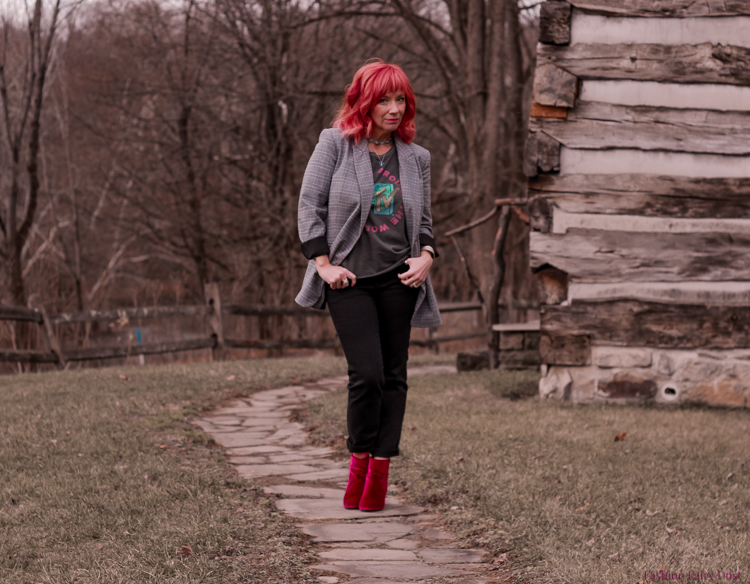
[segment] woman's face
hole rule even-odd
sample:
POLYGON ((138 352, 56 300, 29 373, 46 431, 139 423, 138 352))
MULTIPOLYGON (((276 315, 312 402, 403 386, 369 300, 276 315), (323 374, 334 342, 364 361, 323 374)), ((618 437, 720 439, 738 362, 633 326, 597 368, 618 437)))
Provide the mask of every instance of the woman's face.
POLYGON ((384 138, 397 129, 404 115, 406 107, 406 99, 403 91, 393 91, 381 97, 370 112, 370 116, 373 121, 372 139, 384 138))

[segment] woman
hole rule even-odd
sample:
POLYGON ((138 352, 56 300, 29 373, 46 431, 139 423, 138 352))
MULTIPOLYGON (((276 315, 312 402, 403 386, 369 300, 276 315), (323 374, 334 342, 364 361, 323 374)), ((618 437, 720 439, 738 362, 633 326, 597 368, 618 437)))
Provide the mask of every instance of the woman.
POLYGON ((298 218, 303 254, 310 260, 297 303, 322 309, 327 304, 348 363, 349 372, 347 422, 349 437, 346 444, 351 454, 349 481, 344 497, 345 508, 375 511, 384 508, 390 458, 397 455, 406 402, 408 349, 411 326, 430 327, 442 323, 428 274, 436 254, 432 232, 430 202, 430 153, 414 144, 416 101, 408 79, 400 67, 379 61, 368 63, 358 70, 345 92, 343 103, 331 128, 323 131, 305 172, 300 195, 298 218))

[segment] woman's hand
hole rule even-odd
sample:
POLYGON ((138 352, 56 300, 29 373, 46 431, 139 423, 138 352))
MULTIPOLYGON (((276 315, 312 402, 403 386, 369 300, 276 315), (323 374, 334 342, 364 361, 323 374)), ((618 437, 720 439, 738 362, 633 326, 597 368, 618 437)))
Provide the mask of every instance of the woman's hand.
POLYGON ((342 289, 356 284, 356 276, 348 270, 340 266, 335 266, 330 263, 328 255, 324 255, 315 257, 315 262, 318 274, 326 283, 330 285, 332 289, 342 289))
POLYGON ((430 252, 425 250, 421 253, 420 257, 407 259, 405 263, 409 264, 409 270, 398 275, 403 284, 416 288, 420 287, 426 280, 433 262, 433 258, 430 252))

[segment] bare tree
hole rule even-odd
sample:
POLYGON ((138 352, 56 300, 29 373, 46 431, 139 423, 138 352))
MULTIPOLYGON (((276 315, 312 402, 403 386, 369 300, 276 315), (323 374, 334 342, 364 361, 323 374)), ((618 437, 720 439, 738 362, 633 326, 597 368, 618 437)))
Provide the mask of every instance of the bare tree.
POLYGON ((2 23, 2 46, 0 50, 0 97, 4 135, 2 154, 4 166, 10 170, 0 185, 0 197, 3 203, 0 207, 0 257, 3 261, 3 275, 7 285, 7 299, 18 305, 26 305, 27 293, 24 285, 22 253, 31 231, 37 209, 40 185, 39 170, 40 137, 45 91, 53 55, 53 49, 60 13, 60 0, 54 0, 49 23, 45 25, 43 0, 36 0, 28 17, 28 29, 25 35, 6 16, 2 23))

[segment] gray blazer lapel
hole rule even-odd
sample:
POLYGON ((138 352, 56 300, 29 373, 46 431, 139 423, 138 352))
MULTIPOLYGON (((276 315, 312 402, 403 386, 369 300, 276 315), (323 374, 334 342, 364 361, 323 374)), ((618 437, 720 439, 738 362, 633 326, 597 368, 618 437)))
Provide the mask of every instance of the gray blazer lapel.
POLYGON ((417 205, 420 195, 417 191, 419 182, 419 174, 415 158, 410 144, 405 144, 398 136, 396 140, 402 195, 407 222, 408 230, 408 235, 413 249, 415 238, 418 242, 419 234, 418 224, 419 216, 417 205))
POLYGON ((359 234, 363 231, 368 217, 372 201, 374 190, 374 186, 372 166, 370 160, 368 144, 367 140, 363 140, 358 144, 353 145, 353 150, 355 170, 360 191, 360 212, 361 210, 359 234))

